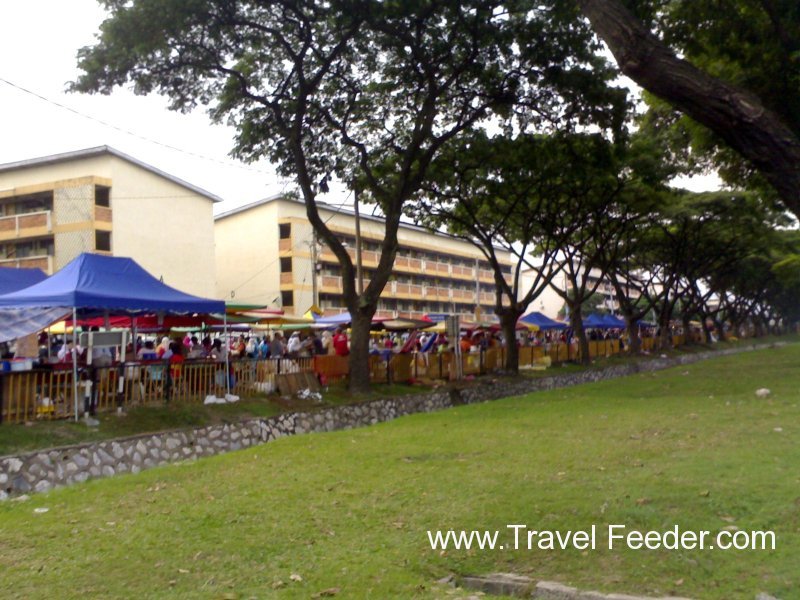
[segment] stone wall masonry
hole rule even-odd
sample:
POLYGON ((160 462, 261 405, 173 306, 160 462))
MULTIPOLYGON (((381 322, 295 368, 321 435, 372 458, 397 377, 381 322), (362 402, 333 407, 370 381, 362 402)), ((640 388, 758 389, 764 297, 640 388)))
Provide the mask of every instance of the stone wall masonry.
POLYGON ((616 378, 640 372, 647 372, 765 347, 761 345, 683 355, 672 358, 657 358, 604 368, 538 378, 498 379, 489 377, 473 386, 460 389, 446 389, 420 394, 374 400, 367 403, 326 408, 317 411, 284 413, 273 417, 245 420, 238 423, 217 425, 191 430, 179 430, 144 434, 125 438, 43 450, 15 456, 0 457, 0 501, 16 495, 48 491, 57 487, 122 473, 137 473, 142 470, 177 461, 192 460, 262 444, 285 436, 350 429, 392 420, 405 415, 437 411, 459 405, 481 402, 546 390, 616 378))

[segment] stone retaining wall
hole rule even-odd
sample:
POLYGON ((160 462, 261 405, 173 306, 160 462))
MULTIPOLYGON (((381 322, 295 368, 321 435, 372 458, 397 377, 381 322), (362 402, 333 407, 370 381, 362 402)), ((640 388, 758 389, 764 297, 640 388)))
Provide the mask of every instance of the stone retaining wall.
POLYGON ((56 487, 121 473, 136 473, 142 470, 171 462, 194 459, 249 447, 289 435, 340 430, 371 425, 409 414, 437 411, 454 406, 492 400, 546 390, 616 378, 644 371, 654 371, 710 358, 763 348, 766 346, 750 346, 678 356, 674 358, 657 358, 600 369, 591 369, 577 373, 510 380, 489 378, 472 387, 375 400, 364 404, 326 408, 318 411, 285 413, 274 417, 253 419, 233 424, 216 425, 197 429, 144 434, 126 438, 44 450, 21 455, 0 458, 0 500, 16 495, 34 492, 44 492, 56 487))

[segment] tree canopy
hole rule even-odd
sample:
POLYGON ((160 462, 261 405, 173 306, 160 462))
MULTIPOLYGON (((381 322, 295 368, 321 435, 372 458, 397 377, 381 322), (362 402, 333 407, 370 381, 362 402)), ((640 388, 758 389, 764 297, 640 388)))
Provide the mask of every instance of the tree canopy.
POLYGON ((759 1, 755 0, 725 0, 713 3, 684 0, 666 2, 661 0, 577 0, 597 32, 609 46, 623 72, 649 91, 713 132, 713 137, 694 135, 697 141, 704 137, 703 147, 728 176, 747 177, 749 171, 720 148, 720 140, 752 165, 776 191, 788 209, 800 216, 800 137, 797 118, 797 79, 800 72, 800 12, 794 0, 759 1))
POLYGON ((101 0, 111 16, 102 24, 97 43, 79 51, 79 66, 84 72, 72 86, 76 91, 110 93, 115 87, 130 84, 137 93, 156 92, 169 97, 172 109, 185 111, 207 104, 213 119, 230 123, 237 131, 233 154, 247 161, 267 157, 282 174, 293 177, 306 204, 307 216, 321 240, 328 245, 341 263, 345 301, 353 317, 351 387, 362 389, 368 385, 368 325, 389 277, 398 246, 397 233, 403 206, 425 180, 430 163, 444 144, 487 117, 539 126, 563 120, 589 124, 604 112, 598 102, 610 76, 591 31, 571 6, 540 6, 525 2, 426 0, 407 4, 374 0, 282 0, 266 3, 255 0, 101 0), (386 222, 379 263, 363 293, 357 293, 352 258, 319 214, 316 202, 334 179, 338 179, 379 205, 386 222))

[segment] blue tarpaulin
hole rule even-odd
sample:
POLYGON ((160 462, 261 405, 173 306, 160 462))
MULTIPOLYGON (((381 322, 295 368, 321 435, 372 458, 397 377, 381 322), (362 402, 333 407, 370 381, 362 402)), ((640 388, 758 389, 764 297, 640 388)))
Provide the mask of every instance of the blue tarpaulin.
POLYGON ((519 321, 525 324, 538 326, 540 330, 559 329, 565 329, 567 325, 549 318, 540 312, 532 312, 520 318, 519 321))
POLYGON ((625 328, 625 321, 614 316, 606 314, 602 315, 593 313, 583 318, 583 324, 584 328, 601 329, 625 328))
POLYGON ((48 277, 41 269, 14 268, 0 267, 0 295, 18 291, 40 282, 48 277))
POLYGON ((582 323, 584 328, 605 329, 613 327, 604 321, 600 315, 595 314, 591 314, 583 318, 582 323))
POLYGON ((624 320, 614 315, 606 314, 601 316, 601 320, 605 323, 612 328, 625 328, 626 324, 624 320))
POLYGON ((202 298, 181 292, 166 285, 151 275, 130 258, 105 256, 83 253, 52 276, 24 289, 0 296, 0 308, 67 308, 107 310, 118 313, 162 312, 167 313, 225 313, 224 301, 202 298))

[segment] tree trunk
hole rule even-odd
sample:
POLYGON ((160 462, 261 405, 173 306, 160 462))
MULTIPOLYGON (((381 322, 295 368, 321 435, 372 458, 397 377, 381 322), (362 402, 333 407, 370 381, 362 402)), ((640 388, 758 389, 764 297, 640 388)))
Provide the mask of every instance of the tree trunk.
POLYGON ((712 328, 708 326, 708 319, 704 316, 701 317, 701 322, 704 335, 705 343, 710 345, 712 342, 712 328))
POLYGON ((754 337, 758 338, 764 336, 763 324, 760 317, 755 316, 752 318, 754 325, 754 337))
POLYGON ((624 314, 624 318, 626 323, 626 328, 629 338, 629 355, 638 355, 641 351, 641 340, 639 336, 639 329, 636 323, 636 320, 632 314, 624 314))
MULTIPOLYGON (((718 319, 714 319, 714 325, 717 332, 718 340, 721 342, 725 340, 725 334, 723 322, 718 319)), ((733 328, 733 323, 732 326, 733 328)))
POLYGON ((684 339, 684 345, 688 346, 693 345, 694 341, 691 335, 691 327, 690 322, 691 318, 689 314, 684 313, 681 318, 682 318, 683 335, 684 339))
POLYGON ((670 324, 670 312, 667 307, 666 303, 661 313, 659 323, 660 328, 659 345, 659 350, 664 351, 672 348, 672 340, 670 324))
POLYGON ((744 89, 733 86, 711 76, 676 56, 674 52, 651 32, 618 0, 578 0, 581 10, 611 50, 622 72, 652 93, 660 97, 717 134, 733 149, 753 164, 775 188, 788 208, 796 215, 800 216, 800 139, 779 116, 765 107, 757 96, 744 89))
POLYGON ((353 393, 369 393, 370 385, 369 350, 371 321, 377 307, 364 307, 351 313, 352 319, 352 330, 350 342, 349 369, 349 390, 353 393))
POLYGON ((574 335, 578 338, 580 350, 580 363, 584 365, 588 365, 591 363, 591 359, 588 341, 583 323, 580 304, 570 306, 570 323, 573 329, 574 335))
POLYGON ((514 374, 518 374, 519 370, 519 350, 517 346, 516 333, 516 329, 517 321, 523 312, 507 308, 500 313, 501 325, 506 342, 505 369, 508 373, 514 374))

